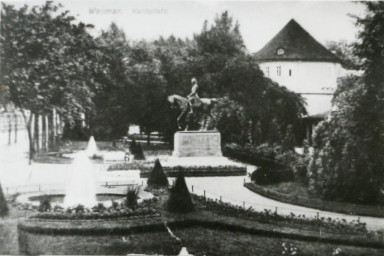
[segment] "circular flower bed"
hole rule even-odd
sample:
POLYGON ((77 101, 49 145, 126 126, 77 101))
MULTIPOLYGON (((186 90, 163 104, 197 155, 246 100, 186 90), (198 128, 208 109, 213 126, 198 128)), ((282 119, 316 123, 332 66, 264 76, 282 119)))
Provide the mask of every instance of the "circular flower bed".
POLYGON ((109 207, 105 207, 101 202, 96 206, 92 208, 86 208, 82 205, 77 206, 64 209, 63 207, 57 205, 52 208, 47 206, 46 208, 40 207, 40 212, 30 217, 32 218, 45 219, 67 220, 76 219, 82 219, 86 220, 91 219, 103 219, 126 218, 141 217, 151 215, 157 215, 158 213, 155 207, 158 199, 155 198, 145 200, 141 203, 135 208, 129 208, 124 200, 120 203, 112 201, 112 205, 109 207))

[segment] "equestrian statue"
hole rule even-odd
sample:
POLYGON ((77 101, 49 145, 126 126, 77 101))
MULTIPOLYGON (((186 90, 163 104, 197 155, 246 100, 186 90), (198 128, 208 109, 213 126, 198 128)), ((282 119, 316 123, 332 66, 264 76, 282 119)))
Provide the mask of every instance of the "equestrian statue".
POLYGON ((181 113, 177 119, 178 128, 182 129, 182 125, 183 120, 187 120, 186 123, 185 130, 188 130, 189 126, 188 120, 196 113, 203 113, 203 118, 202 125, 200 130, 207 130, 208 123, 207 122, 208 116, 212 119, 216 126, 216 121, 212 113, 213 106, 219 101, 215 98, 200 98, 198 95, 199 87, 196 78, 192 78, 191 83, 192 81, 192 87, 191 92, 186 98, 178 95, 174 95, 168 96, 168 100, 172 107, 181 109, 181 113))

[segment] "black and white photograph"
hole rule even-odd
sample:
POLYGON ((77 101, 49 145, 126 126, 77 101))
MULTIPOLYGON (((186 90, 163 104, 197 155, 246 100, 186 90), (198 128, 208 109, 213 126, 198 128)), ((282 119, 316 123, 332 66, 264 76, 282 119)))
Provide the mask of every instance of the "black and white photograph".
POLYGON ((384 256, 384 1, 322 1, 126 0, 1 0, 0 33, 0 255, 241 256, 384 256))

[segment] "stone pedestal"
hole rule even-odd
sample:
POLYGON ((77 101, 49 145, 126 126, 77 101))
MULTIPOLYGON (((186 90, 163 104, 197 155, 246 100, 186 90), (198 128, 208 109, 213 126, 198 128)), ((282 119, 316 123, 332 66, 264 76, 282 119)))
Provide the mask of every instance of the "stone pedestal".
POLYGON ((221 136, 219 132, 209 131, 185 131, 181 132, 176 132, 174 136, 174 146, 173 157, 197 157, 218 156, 222 156, 221 147, 221 136))

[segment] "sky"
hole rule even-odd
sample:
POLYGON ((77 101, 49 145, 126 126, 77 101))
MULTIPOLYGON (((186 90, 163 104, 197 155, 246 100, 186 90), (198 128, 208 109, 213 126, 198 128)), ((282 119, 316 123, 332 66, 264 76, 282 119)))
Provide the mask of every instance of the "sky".
MULTIPOLYGON (((100 35, 101 30, 107 29, 111 22, 115 22, 125 33, 128 40, 137 41, 142 39, 153 40, 160 36, 167 37, 171 35, 182 38, 191 38, 202 29, 204 21, 208 20, 209 25, 213 23, 215 16, 227 10, 232 17, 239 22, 242 36, 247 49, 252 53, 257 52, 293 18, 316 39, 323 44, 327 41, 335 41, 344 40, 351 42, 355 40, 358 30, 354 24, 354 19, 347 15, 351 14, 360 16, 364 15, 364 6, 358 3, 343 1, 208 1, 199 0, 193 1, 171 1, 121 0, 117 1, 97 0, 66 0, 64 1, 54 1, 59 3, 80 21, 96 25, 90 32, 94 36, 100 35)), ((43 3, 45 1, 26 1, 15 0, 4 2, 13 4, 18 7, 26 3, 30 6, 43 3)))

